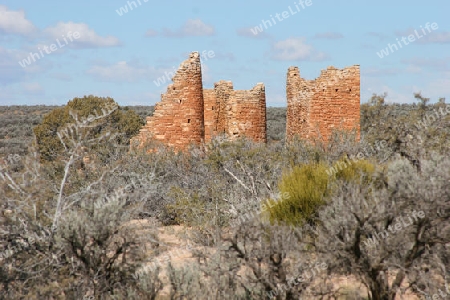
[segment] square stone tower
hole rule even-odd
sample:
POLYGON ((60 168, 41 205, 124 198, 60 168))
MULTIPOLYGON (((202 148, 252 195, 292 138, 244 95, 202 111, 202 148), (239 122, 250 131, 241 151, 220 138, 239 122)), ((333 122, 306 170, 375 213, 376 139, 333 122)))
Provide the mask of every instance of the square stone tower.
POLYGON ((287 82, 286 86, 287 102, 287 111, 286 140, 290 141, 296 136, 303 139, 312 140, 320 138, 326 143, 331 136, 333 129, 348 130, 356 130, 359 140, 360 128, 360 69, 359 64, 342 69, 337 69, 329 66, 326 70, 322 70, 321 75, 316 80, 306 80, 300 77, 300 73, 298 67, 289 67, 287 74, 287 82))
POLYGON ((212 137, 216 135, 225 134, 231 140, 244 136, 256 142, 266 142, 266 108, 265 87, 263 83, 258 83, 255 87, 250 90, 234 90, 232 82, 223 80, 216 83, 213 90, 204 90, 205 116, 205 142, 211 141, 212 137))

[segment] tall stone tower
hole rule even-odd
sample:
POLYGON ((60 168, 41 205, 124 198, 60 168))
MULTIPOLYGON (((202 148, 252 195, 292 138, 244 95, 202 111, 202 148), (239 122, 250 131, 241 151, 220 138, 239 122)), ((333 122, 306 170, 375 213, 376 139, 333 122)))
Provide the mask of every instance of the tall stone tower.
POLYGON ((326 70, 322 70, 321 75, 316 80, 306 80, 300 77, 300 73, 298 67, 289 67, 287 74, 286 92, 287 96, 287 113, 286 136, 287 141, 292 140, 296 135, 300 138, 304 139, 313 140, 320 137, 325 142, 329 140, 333 129, 350 130, 356 129, 358 138, 359 138, 360 128, 360 68, 358 64, 341 70, 330 66, 326 70))
POLYGON ((201 143, 204 138, 204 108, 202 78, 200 56, 198 52, 192 52, 188 59, 183 62, 172 79, 173 83, 168 86, 166 93, 161 95, 161 102, 156 104, 153 116, 147 118, 147 124, 140 131, 139 135, 135 137, 131 140, 131 146, 142 146, 150 139, 162 142, 168 146, 183 150, 191 143, 201 143))

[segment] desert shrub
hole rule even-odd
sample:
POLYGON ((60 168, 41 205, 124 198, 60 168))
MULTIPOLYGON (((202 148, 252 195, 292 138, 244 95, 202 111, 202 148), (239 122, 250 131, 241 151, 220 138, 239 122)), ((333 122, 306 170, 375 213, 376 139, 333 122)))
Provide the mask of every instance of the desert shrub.
POLYGON ((324 198, 327 194, 327 188, 329 179, 326 173, 326 166, 323 164, 308 164, 300 166, 295 166, 291 171, 284 174, 279 184, 279 192, 287 196, 278 201, 271 199, 268 200, 268 213, 271 223, 278 222, 284 222, 293 225, 300 225, 309 220, 311 216, 319 207, 325 203, 324 198))
POLYGON ((193 151, 187 154, 181 154, 165 162, 164 172, 169 173, 163 186, 167 197, 165 203, 166 207, 165 214, 159 217, 164 218, 164 222, 171 221, 176 224, 191 226, 199 233, 196 240, 209 245, 215 241, 218 229, 241 222, 243 214, 246 220, 259 213, 261 199, 265 199, 277 193, 276 186, 283 163, 282 147, 279 143, 268 146, 255 143, 242 139, 235 142, 229 142, 218 139, 209 144, 206 152, 193 151))
MULTIPOLYGON (((197 192, 187 193, 187 191, 174 187, 171 192, 171 195, 175 198, 175 203, 167 205, 167 212, 174 215, 176 223, 185 225, 191 227, 202 227, 202 225, 209 224, 208 220, 211 220, 212 214, 212 206, 210 205, 210 201, 204 201, 197 192)), ((216 224, 223 227, 224 222, 224 218, 221 218, 223 214, 220 214, 216 224)), ((223 205, 217 208, 222 210, 223 205)))
MULTIPOLYGON (((144 123, 141 119, 134 111, 127 109, 120 109, 115 101, 111 98, 98 97, 90 95, 82 98, 75 98, 68 102, 66 106, 60 108, 56 108, 44 117, 41 124, 37 125, 33 130, 36 137, 37 148, 41 156, 42 161, 53 161, 60 157, 64 149, 64 145, 61 141, 60 136, 74 135, 72 124, 79 122, 81 123, 91 117, 96 121, 95 124, 89 124, 96 126, 95 130, 78 126, 77 130, 84 130, 89 131, 90 135, 85 137, 86 139, 95 138, 108 132, 112 135, 117 135, 116 139, 119 145, 129 145, 129 139, 137 133, 144 123), (106 116, 98 119, 94 118, 100 115, 106 116)), ((100 143, 94 148, 99 150, 98 154, 105 156, 110 149, 105 150, 100 143)))
POLYGON ((319 209, 315 238, 311 239, 312 249, 321 261, 325 260, 330 266, 329 270, 336 275, 352 275, 365 286, 368 299, 395 299, 408 291, 417 293, 416 286, 430 294, 435 293, 442 286, 449 269, 448 254, 448 246, 450 241, 449 226, 449 203, 450 192, 448 167, 450 162, 447 157, 434 154, 431 159, 421 161, 422 168, 420 172, 407 159, 397 158, 393 160, 377 174, 377 180, 381 180, 383 184, 374 189, 372 185, 362 184, 354 181, 342 182, 330 197, 330 201, 319 209))
POLYGON ((397 154, 407 159, 418 169, 420 169, 419 161, 427 157, 427 152, 434 151, 443 154, 449 145, 450 132, 449 128, 450 120, 449 107, 444 101, 434 104, 428 103, 430 99, 418 94, 414 94, 414 98, 420 102, 417 104, 386 104, 380 99, 384 99, 385 95, 378 96, 374 94, 372 103, 361 104, 361 132, 367 142, 371 144, 381 140, 386 141, 392 151, 397 154))
MULTIPOLYGON (((85 294, 89 292, 99 298, 116 294, 120 292, 122 293, 131 287, 137 288, 137 284, 133 277, 144 258, 145 248, 145 239, 136 232, 145 228, 127 225, 126 223, 135 216, 132 209, 127 209, 125 190, 122 195, 113 194, 107 195, 105 191, 98 196, 92 195, 86 199, 81 200, 79 207, 68 213, 58 232, 58 237, 64 247, 64 254, 71 258, 80 276, 74 276, 72 284, 85 294)), ((154 228, 146 228, 149 235, 155 240, 155 233, 154 228)))
MULTIPOLYGON (((0 106, 0 142, 5 142, 5 147, 0 146, 0 158, 2 155, 15 154, 24 155, 28 153, 28 148, 34 139, 33 128, 42 123, 43 118, 53 110, 62 107, 60 106, 51 106, 38 105, 34 106, 0 106)), ((119 109, 122 110, 122 108, 127 115, 127 110, 135 112, 139 115, 141 124, 145 124, 145 117, 152 115, 153 110, 153 106, 127 106, 119 109)), ((134 123, 138 120, 133 113, 132 115, 131 128, 135 127, 134 123)), ((125 134, 125 136, 132 135, 134 131, 125 134)), ((127 117, 122 119, 125 120, 129 118, 127 117)), ((126 127, 123 131, 127 131, 126 127)))
POLYGON ((353 161, 346 159, 342 159, 335 164, 345 167, 341 168, 335 168, 336 172, 329 176, 329 168, 325 164, 316 162, 299 166, 295 166, 290 172, 286 172, 282 177, 279 184, 279 192, 284 196, 280 200, 270 199, 264 209, 267 213, 271 222, 284 222, 291 225, 301 225, 305 222, 311 223, 312 217, 319 207, 326 203, 326 197, 330 195, 337 184, 336 180, 347 182, 353 182, 366 185, 372 182, 372 175, 375 171, 375 165, 365 160, 353 161))
POLYGON ((348 182, 353 181, 359 184, 369 184, 371 180, 371 175, 376 171, 376 166, 372 163, 366 160, 351 160, 346 158, 340 160, 335 163, 334 168, 336 172, 332 175, 334 179, 340 179, 348 182))
POLYGON ((67 159, 66 169, 68 173, 62 184, 48 178, 43 164, 39 163, 38 156, 29 156, 22 162, 24 167, 17 170, 6 168, 2 170, 0 196, 5 200, 2 204, 7 213, 0 220, 0 242, 0 261, 0 291, 8 299, 49 299, 53 297, 76 299, 93 296, 97 299, 140 299, 154 296, 159 288, 157 280, 151 273, 146 280, 137 281, 132 277, 136 270, 142 263, 147 244, 156 240, 154 228, 157 226, 150 223, 147 227, 130 224, 129 221, 137 218, 146 200, 137 198, 149 196, 142 191, 153 191, 153 177, 143 172, 139 174, 128 171, 134 166, 124 165, 132 160, 118 160, 109 166, 109 170, 102 169, 102 174, 91 175, 86 171, 84 175, 67 159), (137 233, 143 230, 147 230, 145 236, 137 233))
MULTIPOLYGON (((364 144, 356 142, 352 134, 336 133, 327 145, 313 144, 300 140, 262 145, 243 140, 232 142, 217 140, 204 148, 193 148, 185 153, 177 153, 163 148, 151 153, 135 149, 130 155, 118 148, 128 149, 124 135, 98 143, 87 143, 80 140, 66 150, 52 153, 58 158, 50 163, 40 164, 37 155, 24 156, 22 161, 0 170, 0 298, 15 299, 80 299, 94 295, 99 299, 153 299, 161 287, 156 270, 136 278, 133 273, 142 267, 143 246, 157 239, 155 225, 145 231, 127 226, 156 218, 165 223, 192 226, 186 235, 209 248, 197 247, 192 253, 196 260, 180 269, 169 266, 171 297, 177 299, 264 299, 277 292, 277 299, 338 298, 335 284, 337 276, 353 276, 363 283, 368 299, 392 299, 398 294, 418 288, 432 295, 443 283, 442 279, 450 268, 448 255, 449 239, 449 162, 448 157, 428 152, 435 147, 439 154, 448 152, 448 114, 418 129, 415 125, 435 108, 425 102, 419 112, 416 105, 388 105, 379 100, 362 106, 361 135, 368 144, 383 140, 395 151, 381 166, 385 154, 368 155, 367 160, 351 161, 344 157, 356 154, 364 144), (310 286, 311 280, 287 287, 289 280, 313 269, 305 265, 316 260, 328 263, 328 271, 318 287, 310 286), (259 218, 262 202, 272 198, 272 209, 284 208, 272 224, 259 218), (417 218, 398 232, 392 232, 389 228, 410 218, 414 210, 424 212, 425 218, 417 218), (87 149, 104 159, 83 163, 87 149), (123 188, 119 202, 112 197, 123 188), (67 168, 68 174, 64 181, 60 176, 67 168), (249 218, 243 222, 233 222, 244 216, 249 218), (301 205, 291 200, 295 198, 302 200, 301 205), (278 284, 285 285, 285 290, 277 289, 278 284), (59 228, 52 233, 52 223, 59 228), (287 166, 291 171, 282 174, 287 166)), ((126 136, 132 133, 134 125, 132 115, 123 119, 125 124, 119 126, 120 118, 92 122, 92 137, 105 136, 107 128, 121 127, 126 136)), ((0 131, 5 137, 0 146, 11 150, 23 132, 14 128, 19 118, 2 118, 0 131)), ((267 124, 279 129, 285 111, 277 109, 267 124)), ((273 130, 272 139, 279 140, 278 130, 273 130)), ((140 117, 147 115, 147 109, 141 108, 140 117)), ((54 120, 65 120, 62 113, 54 120)), ((161 251, 155 248, 148 255, 161 251)))

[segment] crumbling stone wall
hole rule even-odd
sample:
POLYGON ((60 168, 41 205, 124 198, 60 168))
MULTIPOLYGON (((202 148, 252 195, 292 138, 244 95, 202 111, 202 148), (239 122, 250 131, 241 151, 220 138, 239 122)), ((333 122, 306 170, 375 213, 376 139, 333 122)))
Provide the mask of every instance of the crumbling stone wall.
POLYGON ((205 116, 205 142, 209 142, 213 136, 217 135, 224 134, 231 140, 233 140, 244 136, 257 142, 266 142, 266 106, 265 89, 264 84, 258 83, 252 90, 242 90, 234 91, 232 81, 220 81, 215 84, 214 90, 204 90, 205 116))
POLYGON ((173 78, 173 84, 169 85, 165 94, 161 95, 161 102, 156 104, 153 116, 147 118, 147 122, 136 137, 131 140, 131 148, 137 148, 142 147, 152 139, 179 150, 183 150, 191 143, 209 142, 216 135, 225 133, 228 138, 233 139, 245 136, 258 142, 266 142, 266 115, 265 88, 262 83, 258 83, 251 91, 233 91, 233 84, 229 81, 221 81, 215 84, 214 89, 203 90, 200 57, 198 52, 192 52, 188 60, 184 61, 173 78))
POLYGON ((233 84, 229 81, 220 81, 214 85, 214 89, 208 90, 204 90, 204 102, 205 106, 204 110, 205 126, 205 142, 210 142, 213 137, 219 135, 224 134, 228 135, 228 131, 227 108, 230 101, 230 97, 233 91, 233 84))
POLYGON ((300 77, 300 73, 298 67, 289 67, 287 74, 287 82, 286 86, 287 100, 287 111, 286 140, 292 140, 297 134, 300 138, 312 140, 320 137, 325 142, 329 140, 333 129, 340 129, 349 130, 356 129, 358 138, 360 131, 360 69, 358 64, 344 69, 337 69, 329 66, 326 70, 322 70, 321 75, 316 80, 306 80, 300 77))
POLYGON ((132 146, 137 144, 142 147, 148 140, 152 138, 157 141, 160 141, 169 146, 179 149, 185 149, 191 142, 200 143, 204 137, 204 118, 203 109, 204 105, 203 98, 202 75, 201 70, 200 57, 198 52, 193 52, 187 60, 183 62, 178 70, 172 79, 173 83, 168 86, 166 93, 161 95, 161 102, 156 104, 153 116, 147 118, 147 123, 140 131, 139 135, 130 142, 132 146))

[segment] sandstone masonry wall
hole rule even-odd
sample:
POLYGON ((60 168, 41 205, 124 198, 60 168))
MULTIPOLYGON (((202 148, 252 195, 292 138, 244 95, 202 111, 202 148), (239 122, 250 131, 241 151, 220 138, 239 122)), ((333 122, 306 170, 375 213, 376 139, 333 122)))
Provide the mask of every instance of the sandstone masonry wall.
POLYGON ((234 91, 232 82, 228 81, 220 81, 215 84, 214 90, 204 90, 205 108, 205 142, 209 142, 213 136, 217 135, 224 134, 231 140, 233 140, 244 136, 257 142, 266 142, 266 109, 265 88, 263 84, 259 83, 251 90, 242 90, 234 91))
POLYGON ((131 147, 141 148, 152 139, 179 150, 183 150, 191 143, 209 142, 214 136, 224 134, 231 140, 245 136, 257 142, 266 142, 266 107, 265 88, 263 84, 259 83, 252 89, 248 91, 234 91, 232 81, 220 81, 214 85, 214 89, 203 90, 200 57, 198 52, 192 52, 188 60, 184 61, 173 78, 173 84, 169 85, 165 94, 161 95, 161 102, 156 104, 153 116, 147 118, 147 122, 136 137, 131 140, 131 147))
POLYGON ((218 124, 215 122, 217 117, 216 115, 220 112, 219 103, 217 100, 214 89, 203 89, 204 107, 204 118, 205 138, 205 142, 210 141, 213 135, 217 134, 218 128, 217 130, 218 124))
POLYGON ((230 98, 233 91, 233 84, 229 81, 220 81, 217 83, 215 83, 214 89, 210 90, 204 90, 205 104, 204 115, 205 113, 205 142, 210 142, 213 137, 217 135, 224 134, 228 134, 228 117, 227 108, 230 104, 230 98))
POLYGON ((191 143, 199 143, 203 141, 204 137, 204 116, 203 111, 204 107, 203 96, 202 77, 200 59, 198 52, 193 52, 187 60, 183 62, 178 70, 172 79, 173 83, 168 86, 166 93, 161 95, 161 102, 156 104, 153 116, 147 118, 147 123, 140 131, 139 135, 130 142, 132 146, 137 144, 142 147, 149 139, 160 141, 169 146, 179 149, 184 149, 191 143))
POLYGON ((296 134, 301 138, 311 140, 320 137, 326 142, 330 137, 333 129, 342 129, 349 130, 356 129, 358 137, 360 132, 360 69, 358 64, 341 70, 333 67, 328 67, 327 70, 322 70, 321 75, 315 80, 306 80, 300 77, 300 73, 298 67, 289 67, 287 74, 287 82, 286 86, 287 100, 287 111, 286 140, 292 140, 296 134))
POLYGON ((261 83, 259 83, 250 90, 243 90, 235 91, 232 96, 231 107, 229 108, 228 127, 228 136, 235 138, 245 136, 257 142, 266 142, 266 109, 265 86, 261 83))

